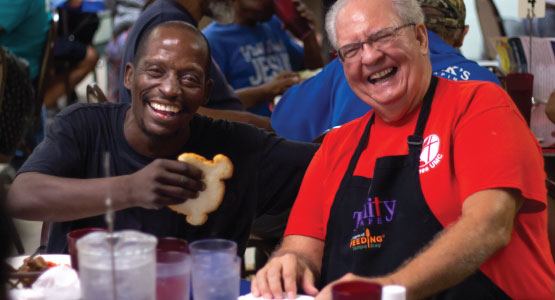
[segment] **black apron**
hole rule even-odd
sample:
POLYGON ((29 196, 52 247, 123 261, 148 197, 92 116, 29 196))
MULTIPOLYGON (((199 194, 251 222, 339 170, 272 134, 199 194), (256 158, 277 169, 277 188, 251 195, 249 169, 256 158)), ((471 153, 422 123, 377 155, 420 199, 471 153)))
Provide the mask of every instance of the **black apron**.
MULTIPOLYGON (((438 79, 433 77, 423 102, 414 133, 407 140, 410 154, 406 155, 381 157, 376 160, 374 173, 371 179, 359 176, 352 176, 360 156, 367 142, 374 119, 373 114, 368 122, 339 187, 330 211, 324 248, 321 287, 350 272, 360 276, 382 276, 396 270, 403 262, 417 254, 419 250, 426 246, 443 227, 433 214, 427 204, 420 186, 419 171, 420 155, 422 147, 424 129, 431 109, 431 105, 438 79)), ((433 297, 439 299, 505 299, 510 298, 479 270, 459 284, 433 297)))

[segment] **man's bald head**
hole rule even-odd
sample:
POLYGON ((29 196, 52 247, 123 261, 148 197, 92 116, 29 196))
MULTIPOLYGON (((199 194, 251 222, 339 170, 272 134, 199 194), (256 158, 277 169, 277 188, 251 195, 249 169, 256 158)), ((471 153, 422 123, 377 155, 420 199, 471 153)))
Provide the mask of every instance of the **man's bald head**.
MULTIPOLYGON (((181 21, 169 21, 162 23, 158 24, 151 28, 142 35, 139 41, 138 45, 133 62, 133 65, 138 65, 141 60, 144 56, 149 45, 151 46, 151 41, 163 31, 167 29, 174 29, 187 31, 194 34, 199 40, 201 40, 206 50, 205 73, 207 80, 210 76, 211 64, 211 52, 209 44, 206 38, 199 29, 192 25, 188 23, 181 21)), ((152 46, 156 47, 156 45, 152 45, 152 46)))

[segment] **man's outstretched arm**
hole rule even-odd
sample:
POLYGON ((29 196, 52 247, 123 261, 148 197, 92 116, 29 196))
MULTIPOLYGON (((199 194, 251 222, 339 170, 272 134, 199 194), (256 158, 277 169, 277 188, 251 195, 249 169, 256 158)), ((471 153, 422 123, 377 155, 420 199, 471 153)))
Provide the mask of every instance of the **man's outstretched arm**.
POLYGON ((36 172, 28 172, 20 174, 16 177, 8 193, 8 206, 13 216, 21 219, 51 221, 69 221, 99 215, 105 213, 106 207, 105 201, 108 196, 112 199, 114 209, 119 210, 131 207, 141 207, 149 209, 157 209, 168 205, 179 204, 190 198, 196 198, 199 192, 206 187, 201 180, 203 176, 202 171, 195 167, 181 162, 171 160, 157 159, 144 168, 132 174, 107 178, 81 179, 65 178, 43 174, 36 172))

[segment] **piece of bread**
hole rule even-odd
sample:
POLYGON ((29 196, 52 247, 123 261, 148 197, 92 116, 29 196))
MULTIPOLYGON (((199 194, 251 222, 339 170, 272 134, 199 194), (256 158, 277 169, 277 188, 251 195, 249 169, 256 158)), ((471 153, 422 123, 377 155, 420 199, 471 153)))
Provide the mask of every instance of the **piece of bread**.
POLYGON ((183 153, 178 158, 178 160, 192 165, 202 170, 205 176, 203 180, 206 186, 205 190, 199 192, 199 196, 194 199, 189 199, 182 204, 169 206, 173 210, 179 213, 187 215, 187 222, 195 226, 199 226, 205 223, 208 217, 207 214, 216 210, 222 202, 225 191, 225 185, 224 180, 231 178, 233 171, 233 165, 229 158, 222 154, 218 154, 214 156, 213 160, 208 160, 202 156, 192 153, 183 153))

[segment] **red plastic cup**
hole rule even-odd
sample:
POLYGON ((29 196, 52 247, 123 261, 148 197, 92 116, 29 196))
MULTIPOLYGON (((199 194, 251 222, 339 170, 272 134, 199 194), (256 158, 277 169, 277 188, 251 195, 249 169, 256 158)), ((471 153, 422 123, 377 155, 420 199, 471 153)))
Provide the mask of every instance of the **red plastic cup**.
POLYGON ((376 283, 369 282, 363 281, 349 281, 343 282, 337 284, 332 287, 332 294, 333 300, 380 300, 381 298, 382 286, 376 283))
POLYGON ((533 74, 527 73, 509 73, 506 78, 506 88, 507 92, 511 97, 513 101, 526 121, 529 126, 530 124, 531 113, 532 105, 533 85, 533 81, 534 77, 533 74))
POLYGON ((83 228, 81 229, 73 230, 67 234, 68 251, 70 255, 71 262, 72 268, 78 271, 79 270, 78 265, 78 251, 76 245, 77 240, 92 232, 105 231, 107 230, 103 228, 83 228))
POLYGON ((301 16, 297 10, 293 1, 291 0, 273 0, 275 12, 277 16, 281 19, 285 26, 293 35, 302 40, 308 37, 308 36, 313 30, 311 25, 308 20, 301 16))
POLYGON ((187 241, 177 238, 166 237, 158 239, 157 251, 156 276, 156 299, 173 300, 188 300, 190 296, 191 271, 192 261, 189 254, 189 250, 187 241))

